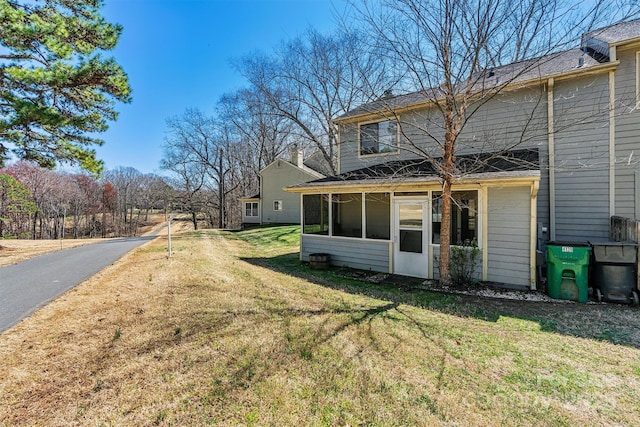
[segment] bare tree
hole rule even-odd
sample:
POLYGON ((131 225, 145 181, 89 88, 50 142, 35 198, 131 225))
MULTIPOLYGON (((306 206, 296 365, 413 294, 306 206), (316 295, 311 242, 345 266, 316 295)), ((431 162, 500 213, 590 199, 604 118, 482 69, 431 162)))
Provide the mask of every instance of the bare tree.
POLYGON ((206 175, 201 185, 208 188, 217 194, 218 224, 219 229, 225 227, 227 215, 226 210, 227 201, 225 197, 239 187, 239 183, 228 179, 235 165, 231 150, 232 146, 237 143, 230 128, 223 123, 217 122, 200 111, 195 109, 188 109, 181 117, 177 117, 167 120, 168 129, 165 140, 165 156, 181 154, 181 161, 183 165, 196 165, 194 170, 201 171, 206 175))
POLYGON ((140 204, 139 200, 141 192, 143 179, 143 174, 135 168, 129 167, 118 167, 105 173, 105 181, 113 185, 117 194, 117 201, 116 234, 128 234, 132 235, 136 234, 139 224, 134 215, 140 204))
POLYGON ((168 179, 175 191, 173 202, 177 204, 180 209, 189 213, 195 230, 198 230, 198 215, 203 209, 204 201, 203 189, 206 179, 205 167, 190 150, 185 150, 182 144, 178 144, 179 141, 165 142, 163 157, 161 160, 161 168, 172 173, 172 177, 168 179))
POLYGON ((270 113, 286 119, 295 125, 297 140, 304 141, 323 154, 326 161, 336 174, 337 143, 338 133, 333 119, 370 99, 370 92, 360 90, 364 87, 379 89, 388 87, 385 63, 379 55, 364 52, 359 48, 363 40, 359 34, 343 32, 326 36, 310 28, 304 35, 284 43, 274 56, 254 54, 239 61, 237 67, 253 87, 261 102, 268 104, 270 113))
MULTIPOLYGON (((637 12, 637 2, 595 1, 577 4, 555 0, 392 0, 380 2, 353 1, 354 13, 370 36, 369 50, 382 53, 397 75, 398 87, 403 93, 412 92, 413 103, 424 103, 429 112, 421 124, 398 121, 405 144, 404 148, 432 164, 442 182, 442 222, 441 227, 439 269, 441 280, 448 281, 449 277, 452 188, 460 173, 456 166, 456 157, 461 150, 459 137, 475 115, 482 111, 482 106, 501 93, 514 82, 544 66, 544 62, 552 60, 554 53, 576 43, 576 37, 596 25, 602 24, 604 19, 621 18, 621 9, 637 12), (509 70, 502 69, 499 81, 494 74, 495 68, 513 63, 509 70), (417 139, 430 140, 432 149, 426 149, 424 144, 412 143, 417 139)), ((375 104, 376 113, 396 118, 396 98, 390 98, 387 103, 384 98, 375 104)), ((525 134, 517 140, 506 143, 498 152, 514 148, 526 138, 525 134)), ((524 124, 523 131, 530 131, 524 124)))
POLYGON ((219 102, 219 119, 226 124, 230 132, 234 132, 238 141, 242 141, 242 144, 252 148, 245 153, 251 157, 244 156, 238 160, 244 163, 251 162, 257 176, 259 171, 284 153, 291 141, 292 123, 281 115, 273 105, 269 103, 264 94, 254 88, 240 90, 232 94, 223 95, 219 102))

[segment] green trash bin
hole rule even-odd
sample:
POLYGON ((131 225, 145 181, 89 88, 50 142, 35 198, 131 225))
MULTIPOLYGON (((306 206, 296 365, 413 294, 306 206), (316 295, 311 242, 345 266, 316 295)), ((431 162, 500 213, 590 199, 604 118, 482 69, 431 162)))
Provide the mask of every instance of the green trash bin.
POLYGON ((555 241, 547 243, 547 291, 549 296, 556 299, 572 300, 584 303, 588 301, 589 264, 591 249, 590 245, 586 242, 562 242, 555 241))

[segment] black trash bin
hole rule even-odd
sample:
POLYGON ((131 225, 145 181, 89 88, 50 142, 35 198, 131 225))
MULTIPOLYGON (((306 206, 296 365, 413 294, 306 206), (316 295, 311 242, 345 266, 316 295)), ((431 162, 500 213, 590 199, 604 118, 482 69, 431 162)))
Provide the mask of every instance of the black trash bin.
POLYGON ((632 303, 638 306, 639 300, 638 286, 637 279, 638 245, 630 242, 613 242, 609 241, 599 242, 590 242, 593 248, 592 253, 593 259, 592 266, 591 283, 596 299, 600 302, 604 300, 611 302, 632 303))

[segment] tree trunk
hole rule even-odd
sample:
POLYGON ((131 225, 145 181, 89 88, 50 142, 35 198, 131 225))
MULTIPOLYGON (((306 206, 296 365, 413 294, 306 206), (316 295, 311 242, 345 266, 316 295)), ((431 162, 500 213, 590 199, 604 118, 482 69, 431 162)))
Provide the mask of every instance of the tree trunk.
POLYGON ((37 225, 38 212, 37 210, 34 214, 33 218, 32 235, 32 239, 36 241, 37 225))
POLYGON ((445 181, 443 186, 442 199, 442 203, 440 239, 440 250, 439 267, 440 281, 445 284, 448 284, 450 279, 450 257, 451 235, 451 197, 452 193, 451 188, 451 182, 445 181))
POLYGON ((223 151, 224 150, 220 149, 219 164, 219 190, 218 188, 219 194, 219 220, 218 224, 220 229, 224 228, 224 182, 223 159, 223 151))
POLYGON ((448 284, 450 280, 450 257, 451 235, 451 217, 452 189, 455 161, 455 143, 457 139, 458 129, 459 122, 456 122, 454 111, 455 100, 449 98, 445 107, 445 141, 441 166, 440 174, 443 180, 442 207, 442 216, 440 240, 440 255, 439 266, 440 282, 448 284))
POLYGON ((194 230, 198 230, 197 216, 196 212, 192 211, 192 221, 194 226, 194 230))

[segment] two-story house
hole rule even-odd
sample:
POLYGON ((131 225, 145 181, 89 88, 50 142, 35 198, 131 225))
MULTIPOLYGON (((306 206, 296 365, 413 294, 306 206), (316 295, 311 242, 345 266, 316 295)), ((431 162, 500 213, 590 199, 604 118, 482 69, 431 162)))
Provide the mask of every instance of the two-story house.
MULTIPOLYGON (((457 175, 453 189, 452 244, 475 239, 482 252, 479 279, 536 288, 537 250, 545 240, 582 241, 608 238, 610 216, 640 217, 640 170, 637 159, 640 153, 640 19, 583 34, 581 47, 520 63, 497 68, 486 74, 498 84, 509 79, 505 88, 479 105, 458 138, 457 175)), ((289 187, 288 191, 302 195, 301 259, 307 261, 310 253, 329 253, 333 265, 437 279, 441 214, 440 201, 442 183, 428 157, 438 157, 433 135, 441 132, 432 98, 420 92, 383 99, 360 107, 337 119, 340 135, 338 175, 289 187)))
POLYGON ((250 197, 239 198, 242 208, 242 226, 247 226, 263 224, 296 224, 300 223, 301 208, 299 196, 285 191, 286 187, 296 184, 325 177, 332 170, 328 166, 319 152, 312 155, 305 159, 302 150, 295 146, 291 150, 291 160, 278 158, 265 167, 259 172, 260 178, 260 193, 250 197))

